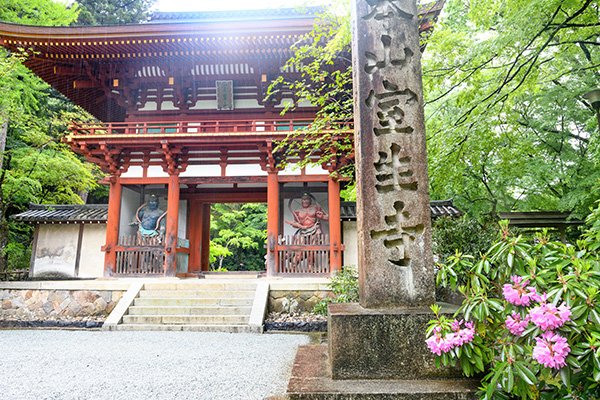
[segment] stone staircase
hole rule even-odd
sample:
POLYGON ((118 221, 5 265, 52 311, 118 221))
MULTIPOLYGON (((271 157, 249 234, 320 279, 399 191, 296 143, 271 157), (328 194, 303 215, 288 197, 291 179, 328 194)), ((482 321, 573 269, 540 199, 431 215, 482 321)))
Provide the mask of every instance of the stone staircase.
POLYGON ((254 281, 226 282, 219 282, 202 280, 191 283, 163 283, 159 282, 145 283, 137 296, 123 317, 122 322, 116 326, 116 330, 151 330, 174 331, 231 332, 261 332, 260 327, 250 326, 249 321, 257 285, 254 281))

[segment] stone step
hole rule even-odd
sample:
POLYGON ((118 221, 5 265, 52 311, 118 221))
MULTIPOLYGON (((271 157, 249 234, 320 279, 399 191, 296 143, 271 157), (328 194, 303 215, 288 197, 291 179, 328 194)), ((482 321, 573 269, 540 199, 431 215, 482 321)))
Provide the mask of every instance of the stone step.
POLYGON ((199 325, 237 325, 248 324, 249 320, 249 315, 123 315, 123 324, 146 324, 199 325))
POLYGON ((261 329, 258 327, 251 327, 248 325, 199 325, 191 324, 187 325, 173 324, 121 324, 114 327, 113 330, 128 331, 184 331, 207 332, 245 333, 261 333, 261 329))
POLYGON ((128 314, 131 315, 210 315, 214 316, 231 315, 249 315, 251 311, 251 307, 223 306, 168 306, 160 305, 158 306, 133 306, 129 307, 128 314))
POLYGON ((133 301, 135 306, 211 306, 252 306, 253 302, 253 298, 176 298, 166 298, 168 297, 158 298, 145 297, 143 298, 137 298, 133 301))
POLYGON ((145 283, 143 289, 146 290, 169 290, 186 291, 190 290, 201 291, 242 291, 249 290, 254 291, 256 288, 256 283, 252 282, 217 282, 211 281, 209 282, 201 281, 196 283, 167 283, 155 282, 145 283))
POLYGON ((254 299, 255 289, 251 290, 223 291, 188 290, 141 290, 139 294, 140 298, 211 298, 235 298, 254 299))

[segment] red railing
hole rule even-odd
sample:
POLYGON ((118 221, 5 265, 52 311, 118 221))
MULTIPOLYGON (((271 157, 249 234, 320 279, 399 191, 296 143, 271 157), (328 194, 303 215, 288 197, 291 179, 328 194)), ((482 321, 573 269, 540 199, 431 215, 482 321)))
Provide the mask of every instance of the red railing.
MULTIPOLYGON (((73 123, 70 128, 73 135, 121 135, 170 134, 235 133, 274 132, 289 132, 302 129, 310 126, 312 121, 308 119, 287 120, 283 119, 266 119, 262 120, 250 120, 188 121, 126 122, 94 123, 73 123)), ((325 130, 332 129, 339 129, 352 130, 352 123, 342 122, 326 127, 325 130)))
POLYGON ((297 235, 280 235, 276 249, 278 253, 278 259, 277 272, 283 274, 320 275, 326 275, 330 273, 329 256, 330 250, 329 239, 329 235, 295 236, 297 235))

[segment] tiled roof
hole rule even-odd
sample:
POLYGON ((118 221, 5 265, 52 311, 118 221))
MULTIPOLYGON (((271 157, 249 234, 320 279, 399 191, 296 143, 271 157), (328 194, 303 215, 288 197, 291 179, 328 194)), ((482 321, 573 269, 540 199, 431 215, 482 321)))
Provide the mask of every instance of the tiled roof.
MULTIPOLYGON (((430 206, 431 214, 432 218, 436 218, 445 216, 448 217, 458 217, 462 215, 462 213, 459 209, 454 206, 452 200, 436 200, 430 202, 430 206)), ((356 220, 356 202, 341 202, 341 219, 348 221, 356 220)))
POLYGON ((245 21, 243 20, 253 21, 266 19, 271 20, 313 17, 324 9, 320 7, 307 7, 303 8, 284 8, 262 9, 240 10, 216 11, 199 11, 177 12, 161 12, 159 11, 152 13, 150 23, 204 21, 245 21))
POLYGON ((44 205, 30 204, 29 210, 12 216, 12 219, 20 222, 41 223, 97 223, 106 222, 108 211, 108 205, 104 204, 82 205, 44 205))
MULTIPOLYGON (((84 205, 42 205, 30 204, 30 209, 24 212, 11 216, 12 219, 20 222, 41 223, 81 223, 106 222, 108 211, 108 205, 104 204, 84 205)), ((459 217, 463 213, 453 205, 452 200, 444 200, 442 201, 431 201, 430 206, 432 218, 445 216, 450 217, 459 217)), ((347 221, 352 220, 356 220, 356 202, 341 202, 341 219, 347 221)))

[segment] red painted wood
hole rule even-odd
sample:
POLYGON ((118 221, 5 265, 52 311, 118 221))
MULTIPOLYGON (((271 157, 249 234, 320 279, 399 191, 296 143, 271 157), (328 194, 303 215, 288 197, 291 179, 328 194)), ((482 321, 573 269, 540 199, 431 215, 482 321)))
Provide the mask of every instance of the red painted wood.
POLYGON ((267 190, 267 269, 267 274, 270 275, 277 273, 277 252, 276 250, 277 240, 279 233, 279 184, 277 171, 273 171, 268 173, 267 190))
POLYGON ((190 252, 188 272, 197 272, 201 271, 201 258, 200 251, 202 219, 202 202, 191 200, 193 201, 189 201, 188 220, 188 236, 190 244, 190 252))
POLYGON ((116 248, 118 244, 120 217, 122 186, 119 177, 111 177, 110 181, 108 210, 106 236, 106 243, 103 249, 105 252, 105 257, 104 276, 112 276, 116 271, 116 248))
POLYGON ((202 206, 202 215, 201 238, 201 271, 209 271, 210 267, 209 263, 210 245, 210 219, 211 217, 210 212, 211 208, 211 204, 205 203, 202 206))
POLYGON ((179 179, 178 175, 171 175, 169 178, 167 202, 166 230, 165 239, 165 257, 164 272, 166 276, 175 276, 176 272, 176 253, 178 233, 179 200, 179 179))
POLYGON ((338 181, 330 177, 328 181, 328 195, 329 217, 330 254, 330 271, 332 272, 341 270, 342 264, 342 248, 343 248, 341 239, 342 237, 341 232, 340 185, 338 181))
POLYGON ((236 192, 236 189, 232 189, 228 191, 223 191, 208 192, 200 194, 185 194, 181 196, 182 198, 209 203, 262 203, 267 202, 267 194, 264 189, 257 188, 252 192, 236 192))
MULTIPOLYGON (((132 121, 127 122, 93 123, 73 123, 70 128, 72 135, 142 135, 157 134, 161 135, 183 133, 195 133, 199 134, 214 133, 249 132, 290 132, 310 125, 313 119, 285 119, 281 118, 275 119, 261 118, 257 119, 221 120, 200 120, 183 122, 179 119, 175 120, 162 120, 148 122, 132 121)), ((323 130, 340 128, 352 130, 353 123, 349 122, 341 122, 323 130)))

